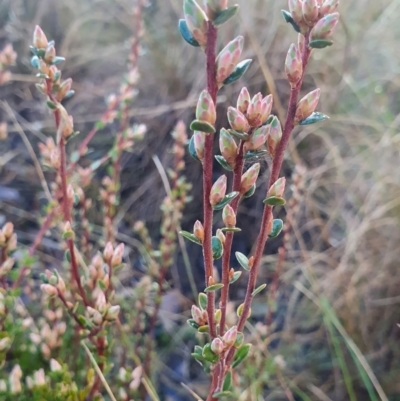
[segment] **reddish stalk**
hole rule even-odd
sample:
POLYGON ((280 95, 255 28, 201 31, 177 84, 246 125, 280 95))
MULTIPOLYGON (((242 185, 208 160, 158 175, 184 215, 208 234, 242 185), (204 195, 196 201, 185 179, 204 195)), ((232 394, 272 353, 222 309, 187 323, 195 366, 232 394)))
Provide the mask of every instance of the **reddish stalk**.
MULTIPOLYGON (((214 135, 206 135, 203 166, 203 196, 204 230, 203 253, 205 272, 205 280, 206 286, 208 286, 210 277, 213 277, 213 268, 214 262, 212 248, 213 210, 209 198, 213 182, 213 151, 214 135)), ((207 85, 207 89, 215 105, 217 96, 218 88, 216 77, 216 52, 217 30, 209 20, 208 27, 206 53, 207 85)), ((210 335, 211 339, 215 338, 217 334, 215 319, 215 292, 210 292, 207 294, 208 300, 207 310, 210 335)))

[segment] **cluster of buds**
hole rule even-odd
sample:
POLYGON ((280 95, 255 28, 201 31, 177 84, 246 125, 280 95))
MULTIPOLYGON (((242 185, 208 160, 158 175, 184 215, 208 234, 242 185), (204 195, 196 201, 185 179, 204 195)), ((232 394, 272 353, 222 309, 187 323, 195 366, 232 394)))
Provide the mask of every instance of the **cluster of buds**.
POLYGON ((118 153, 119 152, 121 152, 125 150, 129 150, 134 146, 135 142, 143 140, 144 137, 147 131, 147 127, 143 124, 136 124, 126 130, 125 130, 120 141, 116 144, 118 153))
POLYGON ((12 44, 7 44, 0 52, 0 85, 4 84, 10 81, 11 79, 11 75, 10 71, 6 70, 6 68, 11 66, 14 65, 17 58, 17 55, 13 48, 12 44))
POLYGON ((57 271, 51 272, 47 269, 45 273, 46 274, 42 275, 42 280, 45 282, 41 285, 41 289, 44 293, 50 297, 60 295, 64 295, 66 292, 66 286, 64 281, 57 271))
POLYGON ((215 354, 219 355, 228 350, 234 345, 237 339, 238 332, 237 330, 237 326, 233 326, 225 333, 223 337, 218 337, 213 340, 211 344, 211 349, 215 354))
POLYGON ((54 139, 51 137, 47 137, 45 143, 39 143, 38 146, 41 156, 43 165, 48 166, 56 170, 58 170, 60 166, 61 162, 60 153, 59 149, 56 145, 54 139))
POLYGON ((93 257, 89 266, 88 267, 89 275, 86 281, 87 286, 92 289, 96 288, 97 283, 101 281, 101 286, 108 289, 109 283, 109 270, 108 266, 105 262, 102 255, 99 253, 93 257))
POLYGON ((185 156, 185 147, 187 143, 188 138, 186 133, 186 129, 185 125, 183 121, 179 121, 176 125, 175 129, 171 134, 174 141, 174 145, 172 151, 175 158, 174 163, 174 170, 169 170, 169 175, 172 180, 176 181, 179 172, 183 171, 185 167, 184 154, 185 156))
POLYGON ((47 377, 46 379, 45 373, 43 369, 39 369, 33 373, 33 376, 27 376, 26 379, 26 384, 28 388, 28 389, 32 389, 36 387, 46 386, 47 382, 47 377))
MULTIPOLYGON (((130 374, 125 368, 121 367, 118 374, 119 378, 122 383, 127 384, 129 383, 129 390, 134 391, 135 391, 139 388, 141 381, 143 373, 143 369, 142 366, 135 367, 130 374)), ((126 400, 124 399, 128 400, 127 395, 125 398, 125 393, 123 393, 121 399, 126 400)))
POLYGON ((14 227, 12 223, 8 221, 3 227, 0 231, 0 248, 2 249, 4 254, 7 255, 11 253, 16 250, 17 244, 17 236, 15 232, 14 234, 14 227))
POLYGON ((111 305, 107 300, 105 292, 97 287, 93 293, 93 297, 95 300, 94 307, 86 307, 86 314, 91 321, 97 326, 101 325, 102 322, 105 321, 111 322, 117 320, 120 310, 120 305, 111 305))

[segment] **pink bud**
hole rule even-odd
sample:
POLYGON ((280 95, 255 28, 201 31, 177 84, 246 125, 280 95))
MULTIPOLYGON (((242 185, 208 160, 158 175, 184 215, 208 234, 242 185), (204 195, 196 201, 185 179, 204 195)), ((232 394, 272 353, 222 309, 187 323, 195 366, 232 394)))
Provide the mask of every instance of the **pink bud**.
POLYGON ((50 64, 56 56, 56 51, 54 45, 50 45, 52 46, 48 46, 45 53, 44 58, 45 61, 50 64))
POLYGON ((56 296, 58 293, 57 289, 53 286, 49 284, 42 284, 41 287, 41 289, 46 295, 51 296, 56 296))
POLYGON ((194 225, 194 229, 193 232, 196 237, 202 242, 204 241, 204 228, 202 223, 198 220, 197 220, 194 225))
POLYGON ((250 138, 250 140, 245 142, 245 147, 246 151, 255 151, 261 149, 264 145, 267 139, 270 128, 270 126, 269 125, 265 125, 255 130, 255 131, 250 138))
POLYGON ((72 85, 72 80, 73 79, 69 78, 67 79, 61 83, 59 90, 57 94, 57 98, 58 100, 62 100, 71 89, 72 85))
POLYGON ((226 349, 232 347, 235 343, 237 336, 238 331, 237 330, 237 326, 234 326, 228 330, 224 335, 222 339, 225 345, 225 347, 226 349))
POLYGON ((329 14, 324 17, 320 20, 317 23, 312 30, 310 36, 311 40, 322 39, 326 39, 331 36, 337 25, 339 21, 340 14, 336 11, 335 13, 329 14))
POLYGON ((185 18, 187 25, 193 36, 201 46, 205 47, 207 43, 207 37, 208 25, 207 23, 208 19, 206 14, 196 2, 195 0, 184 0, 184 12, 185 18))
POLYGON ((236 215, 232 207, 229 204, 225 206, 223 210, 222 215, 223 220, 226 227, 231 228, 236 226, 236 215))
POLYGON ((194 134, 194 142, 196 153, 200 161, 203 162, 204 158, 205 142, 206 134, 202 132, 195 131, 194 134))
POLYGON ((14 227, 13 223, 9 222, 8 222, 3 226, 2 230, 2 234, 3 233, 6 239, 8 239, 12 236, 14 231, 14 227))
POLYGON ((47 48, 48 44, 48 41, 46 36, 41 28, 37 25, 35 28, 33 38, 33 46, 36 48, 43 49, 47 48))
POLYGON ((248 170, 242 175, 241 181, 240 194, 244 194, 250 190, 256 182, 258 178, 260 170, 260 164, 256 163, 248 170))
POLYGON ((225 235, 221 229, 217 229, 216 235, 223 245, 225 244, 226 237, 225 235))
POLYGON ((103 254, 104 258, 107 262, 109 262, 113 256, 114 252, 114 250, 113 246, 111 242, 108 242, 105 247, 103 254))
POLYGON ((218 204, 224 198, 226 194, 227 184, 227 179, 226 175, 223 175, 215 182, 211 190, 210 195, 210 202, 212 206, 214 206, 218 204))
POLYGON ((193 319, 199 326, 202 326, 206 324, 207 322, 207 316, 206 312, 202 310, 195 305, 193 305, 191 311, 193 319))
POLYGON ((197 120, 203 121, 208 123, 214 126, 216 119, 216 111, 214 103, 208 91, 204 90, 200 95, 199 99, 197 104, 196 115, 197 120))
POLYGON ((238 132, 248 132, 250 128, 249 124, 245 116, 240 111, 235 108, 229 106, 228 111, 228 119, 230 124, 232 128, 233 129, 238 132))
POLYGON ((285 64, 285 70, 288 77, 289 82, 292 88, 296 86, 302 77, 303 73, 303 67, 302 60, 300 52, 297 48, 296 45, 292 44, 289 49, 286 59, 285 64))
POLYGON ((124 246, 126 246, 122 243, 115 248, 112 258, 111 263, 111 264, 114 268, 115 267, 121 264, 124 252, 124 246))
POLYGON ((246 114, 251 100, 249 92, 247 88, 245 86, 241 91, 238 98, 237 103, 237 108, 241 113, 246 114))
POLYGON ((309 26, 313 26, 318 20, 319 15, 319 11, 318 7, 317 0, 303 0, 302 8, 303 16, 304 19, 309 26))
POLYGON ((297 108, 295 118, 295 122, 298 123, 309 117, 315 110, 318 104, 320 96, 320 90, 319 88, 311 92, 301 99, 297 106, 297 108))
POLYGON ((322 2, 322 5, 320 9, 320 15, 323 16, 336 12, 339 6, 339 0, 326 0, 322 2))
POLYGON ((272 121, 270 125, 270 129, 267 141, 268 150, 272 157, 274 157, 276 149, 280 142, 282 137, 282 128, 279 119, 275 116, 272 121))
POLYGON ((268 119, 271 113, 272 108, 273 104, 273 98, 271 94, 263 98, 261 105, 261 123, 264 124, 268 119))
POLYGON ((282 198, 285 190, 286 179, 283 177, 281 177, 272 185, 268 192, 268 197, 275 197, 282 198))
POLYGON ((221 84, 229 77, 236 67, 240 59, 243 47, 243 42, 244 40, 242 36, 238 36, 237 38, 232 41, 221 51, 217 57, 216 62, 217 74, 216 78, 218 83, 221 84))
POLYGON ((247 112, 247 118, 249 123, 252 127, 256 127, 260 125, 261 125, 261 111, 262 97, 261 93, 257 93, 252 99, 249 105, 247 112))
POLYGON ((118 305, 114 305, 109 308, 106 315, 106 319, 109 321, 113 321, 117 319, 120 311, 120 306, 118 305))
POLYGON ((215 354, 219 355, 224 351, 225 345, 223 341, 219 338, 218 337, 214 339, 211 344, 211 349, 215 354))
POLYGON ((288 3, 288 7, 291 15, 294 21, 299 25, 303 23, 304 24, 302 8, 302 0, 289 0, 288 3))
POLYGON ((222 129, 220 133, 219 142, 220 149, 221 153, 224 158, 232 168, 234 168, 237 155, 237 145, 235 141, 226 129, 222 129))

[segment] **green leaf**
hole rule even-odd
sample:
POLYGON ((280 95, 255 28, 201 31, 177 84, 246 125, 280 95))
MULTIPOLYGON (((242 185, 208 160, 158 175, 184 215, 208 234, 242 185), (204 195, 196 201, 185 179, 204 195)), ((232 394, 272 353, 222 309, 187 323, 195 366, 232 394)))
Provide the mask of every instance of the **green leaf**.
POLYGON ((207 309, 207 305, 208 301, 207 296, 206 294, 200 292, 198 295, 198 303, 199 307, 203 310, 205 310, 207 309))
POLYGON ((250 190, 244 194, 244 198, 248 198, 254 195, 254 194, 256 190, 256 184, 254 184, 250 190))
POLYGON ((233 284, 234 283, 241 277, 242 273, 241 271, 236 271, 238 272, 235 272, 231 280, 230 279, 230 284, 233 284))
POLYGON ((252 62, 252 59, 247 59, 237 64, 237 65, 234 71, 225 79, 223 83, 224 85, 228 85, 238 80, 245 74, 249 67, 252 62))
POLYGON ((188 149, 191 156, 196 160, 200 162, 200 159, 199 159, 195 148, 194 135, 190 138, 188 149))
POLYGON ((39 63, 39 59, 36 55, 32 57, 30 62, 31 62, 32 67, 36 68, 34 69, 39 69, 40 64, 39 63))
POLYGON ((251 348, 251 344, 246 344, 242 346, 241 346, 237 352, 236 352, 232 366, 234 368, 236 368, 248 355, 251 348))
POLYGON ((249 139, 249 135, 246 133, 240 133, 232 129, 228 129, 230 130, 227 130, 231 136, 240 140, 247 141, 249 139))
POLYGON ((198 131, 206 133, 215 133, 216 131, 215 127, 214 127, 210 124, 208 122, 197 120, 195 120, 191 122, 190 129, 194 131, 198 131))
POLYGON ((233 395, 232 392, 228 391, 223 391, 221 392, 217 392, 212 395, 213 398, 218 398, 229 397, 233 395))
POLYGON ((222 243, 218 237, 214 236, 213 238, 212 236, 212 245, 213 259, 216 260, 221 258, 223 254, 223 247, 222 243))
POLYGON ((249 261, 247 257, 243 254, 239 252, 236 252, 235 254, 236 258, 241 266, 246 270, 249 271, 252 269, 249 266, 249 261))
POLYGON ((189 232, 185 231, 180 231, 179 234, 183 236, 185 238, 197 244, 202 246, 202 242, 193 234, 189 232))
POLYGON ((203 348, 201 346, 197 345, 194 348, 194 353, 198 355, 202 355, 203 348))
POLYGON ((268 151, 264 150, 259 150, 255 151, 251 151, 247 152, 244 156, 244 159, 252 159, 263 156, 268 154, 268 151))
POLYGON ((213 25, 215 26, 219 26, 225 23, 235 16, 237 13, 239 9, 239 5, 234 5, 218 13, 216 17, 213 21, 213 25))
POLYGON ((69 263, 71 263, 71 255, 69 250, 66 250, 65 253, 65 260, 69 263))
POLYGON ((239 194, 239 192, 235 191, 234 191, 225 196, 222 200, 213 207, 214 210, 221 210, 228 204, 236 198, 239 194))
POLYGON ((190 319, 186 321, 188 322, 186 323, 190 324, 188 325, 197 330, 200 326, 194 321, 196 320, 190 319))
POLYGON ((226 232, 233 232, 235 233, 243 231, 240 228, 236 227, 225 227, 221 229, 221 231, 226 232))
POLYGON ((195 47, 200 47, 200 45, 196 39, 193 36, 186 23, 185 19, 180 19, 178 24, 178 28, 181 35, 186 42, 191 45, 195 47))
POLYGON ((280 219, 274 219, 273 224, 273 226, 270 233, 269 234, 269 238, 274 238, 278 237, 281 232, 283 228, 283 221, 280 219))
POLYGON ((48 107, 52 110, 56 110, 57 109, 57 105, 53 102, 49 100, 46 103, 48 107))
POLYGON ((68 91, 64 97, 64 100, 71 98, 75 93, 75 91, 73 90, 69 90, 71 91, 68 91))
POLYGON ((101 160, 96 160, 98 161, 94 161, 90 166, 90 169, 93 171, 97 170, 100 166, 101 166, 102 162, 101 160))
POLYGON ((211 349, 211 345, 212 344, 208 343, 204 346, 202 355, 205 359, 207 361, 211 363, 215 363, 217 362, 219 358, 211 349))
POLYGON ((36 48, 33 46, 29 46, 30 50, 31 50, 32 54, 37 55, 37 48, 36 48))
POLYGON ((209 331, 209 326, 207 325, 202 325, 204 326, 201 326, 198 328, 198 332, 201 333, 208 333, 209 331))
POLYGON ((244 334, 242 332, 238 332, 237 335, 236 340, 233 346, 237 349, 241 347, 244 341, 244 334))
POLYGON ((224 380, 223 385, 223 392, 227 391, 231 388, 232 382, 232 376, 231 372, 228 372, 224 380))
POLYGON ((289 11, 285 10, 281 10, 283 16, 286 22, 291 24, 295 31, 299 33, 301 32, 300 28, 297 24, 292 17, 291 13, 289 11))
POLYGON ((270 206, 282 206, 286 204, 286 202, 284 198, 272 196, 264 200, 263 203, 270 206))
POLYGON ((298 124, 301 125, 309 125, 313 124, 329 119, 329 116, 319 112, 314 112, 307 118, 303 120, 298 124))
POLYGON ((56 65, 66 60, 65 59, 64 57, 58 57, 58 56, 54 58, 51 64, 54 65, 56 65))
POLYGON ((214 292, 219 290, 224 287, 224 284, 220 283, 215 283, 217 284, 214 284, 208 287, 204 290, 206 293, 209 292, 214 292))
POLYGON ((262 291, 267 287, 267 284, 263 284, 261 285, 253 291, 252 295, 253 297, 260 293, 262 291))
POLYGON ((223 156, 219 155, 215 155, 215 158, 220 165, 224 168, 229 171, 233 171, 232 167, 230 166, 223 156))
POLYGON ((309 47, 317 49, 322 49, 333 45, 333 41, 325 39, 316 39, 309 42, 309 47))

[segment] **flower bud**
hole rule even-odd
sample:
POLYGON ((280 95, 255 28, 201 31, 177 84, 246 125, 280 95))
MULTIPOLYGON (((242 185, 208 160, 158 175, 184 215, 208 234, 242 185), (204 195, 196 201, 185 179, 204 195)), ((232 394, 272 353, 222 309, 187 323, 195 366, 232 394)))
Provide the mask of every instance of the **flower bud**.
POLYGON ((300 80, 302 76, 303 72, 303 66, 300 52, 297 48, 296 45, 292 44, 289 49, 286 59, 285 64, 285 70, 288 77, 289 82, 292 88, 296 86, 300 80))
POLYGON ((336 11, 335 13, 329 14, 322 18, 317 23, 311 31, 310 38, 311 40, 322 39, 326 39, 330 37, 335 29, 339 21, 340 14, 336 11))
POLYGON ((75 236, 75 234, 71 226, 71 222, 69 221, 67 221, 64 226, 64 231, 63 235, 66 240, 71 239, 73 240, 75 236))
POLYGON ((272 121, 270 125, 270 129, 269 134, 267 138, 267 144, 268 150, 272 157, 274 157, 277 148, 281 140, 282 136, 282 128, 279 119, 275 116, 272 121))
POLYGON ((211 190, 209 199, 212 206, 214 206, 221 202, 223 198, 224 198, 226 194, 227 184, 227 179, 226 175, 223 175, 215 182, 211 190))
POLYGON ((289 0, 288 3, 288 7, 291 15, 294 21, 299 25, 303 23, 304 25, 303 17, 302 4, 302 0, 289 0))
POLYGON ((256 129, 250 138, 250 140, 245 142, 245 150, 248 151, 255 151, 261 149, 264 145, 267 140, 268 134, 270 129, 270 125, 267 125, 263 126, 259 127, 261 128, 256 129))
POLYGON ((52 46, 48 46, 45 53, 44 58, 45 61, 50 64, 54 59, 56 56, 56 51, 54 45, 50 45, 52 46))
POLYGON ((328 15, 326 14, 331 14, 336 12, 339 6, 339 0, 325 0, 320 8, 320 15, 323 16, 328 15))
POLYGON ((234 168, 237 155, 237 145, 235 141, 232 137, 228 132, 227 130, 223 129, 220 131, 219 144, 221 153, 224 158, 232 168, 234 168))
POLYGON ((261 124, 264 124, 268 119, 271 113, 272 108, 273 104, 273 98, 271 94, 262 99, 261 108, 261 124))
POLYGON ((110 321, 113 321, 117 319, 120 311, 120 306, 118 305, 114 305, 116 306, 111 306, 108 310, 106 315, 106 319, 110 321))
POLYGON ((0 340, 0 352, 3 352, 9 348, 11 344, 11 339, 9 337, 5 337, 0 340))
POLYGON ((2 231, 6 239, 10 239, 13 234, 14 230, 14 225, 12 224, 14 223, 8 222, 3 226, 2 231))
POLYGON ((41 289, 46 295, 51 296, 56 296, 58 293, 57 289, 53 286, 49 284, 42 284, 41 287, 41 289))
POLYGON ((219 355, 224 351, 225 345, 223 341, 219 338, 218 337, 214 339, 211 344, 211 348, 212 352, 218 355, 219 355))
POLYGON ((108 242, 105 247, 103 254, 105 261, 109 262, 113 256, 114 252, 113 246, 111 242, 108 242))
POLYGON ((298 123, 309 117, 315 110, 318 104, 320 95, 320 90, 319 88, 311 92, 301 99, 297 106, 297 108, 295 118, 295 123, 298 123))
POLYGON ((66 286, 64 281, 58 274, 58 281, 56 285, 56 287, 62 295, 63 294, 64 294, 66 290, 66 286))
POLYGON ((13 268, 15 261, 13 258, 7 258, 1 266, 0 269, 0 275, 4 275, 8 273, 13 268))
POLYGON ((224 207, 222 214, 223 221, 226 227, 231 228, 236 226, 236 215, 232 207, 229 204, 224 207))
POLYGON ((95 304, 96 309, 101 313, 104 313, 106 309, 107 305, 105 296, 104 292, 100 291, 97 297, 95 304))
POLYGON ((72 85, 72 81, 73 82, 71 78, 68 78, 62 82, 59 88, 57 95, 58 100, 60 100, 61 101, 67 94, 71 89, 72 85))
POLYGON ((53 372, 57 372, 62 370, 62 367, 58 361, 54 359, 51 359, 50 362, 50 370, 53 372))
POLYGON ((254 266, 255 257, 253 256, 251 256, 248 260, 248 265, 250 269, 254 266))
POLYGON ((199 220, 197 220, 194 225, 194 228, 193 232, 196 237, 202 242, 204 241, 204 228, 202 224, 199 220))
POLYGON ((124 247, 126 246, 122 243, 115 248, 112 258, 111 263, 112 267, 115 267, 121 264, 124 252, 124 247))
POLYGON ((43 49, 47 48, 48 44, 48 41, 46 36, 41 28, 37 25, 35 28, 33 38, 33 46, 36 48, 43 49))
POLYGON ((222 339, 225 345, 225 349, 229 348, 233 346, 236 340, 238 331, 237 330, 237 326, 233 326, 225 333, 222 339))
POLYGON ((221 241, 222 245, 226 244, 225 243, 226 237, 222 230, 221 229, 217 229, 216 235, 219 240, 221 241))
POLYGON ((205 47, 207 43, 207 37, 208 25, 207 23, 208 19, 206 14, 196 2, 195 0, 184 0, 184 12, 185 18, 187 25, 193 36, 201 46, 205 47))
POLYGON ((241 91, 238 98, 237 103, 237 108, 241 113, 246 114, 251 100, 249 92, 247 88, 245 86, 241 91))
POLYGON ((206 11, 207 14, 209 18, 213 19, 216 15, 219 12, 226 9, 228 4, 228 0, 204 0, 204 4, 206 11))
POLYGON ((317 0, 303 0, 302 9, 303 17, 308 26, 313 26, 318 20, 319 14, 318 3, 317 5, 317 0))
POLYGON ((199 308, 195 305, 193 305, 191 311, 193 319, 199 326, 202 326, 206 324, 207 322, 207 313, 199 308))
POLYGON ((249 124, 246 118, 243 113, 242 113, 237 109, 233 107, 229 107, 228 110, 228 120, 232 128, 233 129, 238 132, 248 132, 250 128, 249 124))
POLYGON ((248 170, 243 174, 241 179, 240 194, 244 194, 250 190, 256 182, 260 171, 260 164, 256 163, 248 170))
POLYGON ((272 185, 268 192, 268 197, 275 197, 282 198, 285 190, 285 187, 286 181, 285 177, 281 177, 272 185))
POLYGON ((243 36, 238 36, 237 38, 230 42, 228 44, 218 55, 216 61, 216 66, 217 72, 216 76, 218 84, 222 84, 232 73, 236 67, 240 59, 243 47, 243 36))
POLYGON ((195 131, 194 134, 194 142, 196 153, 200 161, 203 162, 204 158, 205 142, 206 134, 202 132, 195 131))
POLYGON ((199 99, 197 104, 196 115, 197 120, 203 121, 208 123, 214 126, 216 119, 216 109, 213 101, 208 91, 204 90, 200 95, 199 99))

